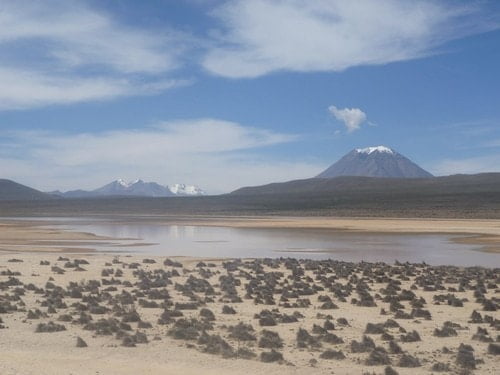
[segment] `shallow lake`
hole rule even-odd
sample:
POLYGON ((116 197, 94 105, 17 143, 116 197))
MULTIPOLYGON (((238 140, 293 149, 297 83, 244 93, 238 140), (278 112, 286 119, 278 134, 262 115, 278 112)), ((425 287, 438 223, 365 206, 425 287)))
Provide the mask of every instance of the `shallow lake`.
POLYGON ((128 238, 119 242, 118 246, 101 245, 92 247, 99 251, 121 251, 151 255, 175 256, 218 257, 290 257, 320 259, 329 258, 346 261, 365 261, 372 262, 381 261, 392 263, 397 260, 404 262, 424 262, 435 265, 449 265, 470 266, 477 265, 493 267, 500 267, 500 254, 479 252, 480 246, 455 243, 450 239, 457 236, 438 234, 379 234, 326 230, 302 229, 264 229, 200 226, 134 222, 115 222, 107 220, 71 219, 57 219, 61 228, 93 233, 116 238, 128 238))

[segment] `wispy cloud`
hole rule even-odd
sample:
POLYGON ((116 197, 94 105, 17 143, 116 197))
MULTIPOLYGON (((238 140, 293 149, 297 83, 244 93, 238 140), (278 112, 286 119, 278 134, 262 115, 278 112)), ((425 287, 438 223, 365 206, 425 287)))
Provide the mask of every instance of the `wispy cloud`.
POLYGON ((344 124, 346 128, 348 133, 350 133, 360 129, 361 125, 367 121, 367 117, 365 113, 361 109, 357 108, 346 108, 340 109, 333 105, 328 107, 328 109, 331 114, 339 121, 340 121, 344 124))
POLYGON ((213 74, 234 78, 261 76, 276 71, 341 71, 353 66, 382 64, 422 57, 436 52, 435 48, 450 40, 500 27, 497 19, 493 19, 478 5, 458 5, 454 2, 441 2, 426 0, 404 1, 399 0, 315 1, 299 0, 255 1, 238 0, 224 3, 213 14, 223 24, 215 33, 219 39, 203 60, 204 67, 213 74))
POLYGON ((177 32, 162 30, 153 32, 131 28, 118 23, 109 15, 91 8, 79 1, 48 0, 41 2, 0 0, 0 88, 0 109, 19 109, 51 104, 62 104, 99 99, 108 99, 120 96, 158 92, 184 82, 164 76, 178 67, 178 57, 185 48, 186 37, 177 32))
POLYGON ((29 108, 47 105, 110 99, 123 96, 151 94, 184 84, 186 80, 176 79, 175 73, 183 68, 200 65, 213 74, 231 78, 256 77, 277 71, 340 71, 354 66, 380 64, 417 58, 435 53, 437 47, 450 40, 500 27, 498 19, 484 11, 481 2, 466 6, 454 2, 382 0, 332 1, 280 0, 239 0, 223 2, 212 11, 216 21, 215 30, 205 30, 197 37, 169 27, 151 29, 123 24, 115 15, 90 6, 83 0, 68 1, 60 0, 31 1, 27 0, 0 0, 0 110, 29 108))
POLYGON ((0 110, 28 108, 54 104, 67 104, 92 100, 103 100, 130 95, 144 95, 153 94, 171 88, 189 84, 189 80, 166 79, 162 81, 152 83, 138 82, 122 77, 112 77, 100 76, 89 78, 82 77, 74 74, 61 76, 55 74, 11 68, 12 69, 4 69, 0 67, 0 106, 0 110))
POLYGON ((55 189, 94 188, 118 177, 131 180, 138 178, 153 180, 162 183, 184 182, 197 184, 211 193, 226 192, 244 185, 252 185, 289 179, 309 177, 319 172, 325 165, 305 162, 285 162, 272 157, 264 157, 258 151, 265 147, 296 141, 296 135, 278 133, 241 125, 237 123, 213 119, 196 119, 164 123, 152 127, 132 130, 121 130, 92 134, 86 133, 70 134, 47 132, 11 132, 2 142, 2 148, 22 149, 23 153, 13 157, 13 152, 0 153, 0 168, 4 175, 44 189, 55 189))

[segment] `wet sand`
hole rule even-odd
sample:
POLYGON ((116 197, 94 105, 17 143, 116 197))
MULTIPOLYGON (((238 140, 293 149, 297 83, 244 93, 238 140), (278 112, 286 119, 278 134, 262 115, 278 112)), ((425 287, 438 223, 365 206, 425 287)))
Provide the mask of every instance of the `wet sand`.
POLYGON ((440 363, 452 373, 458 373, 471 366, 475 367, 474 374, 496 374, 500 372, 499 357, 489 353, 490 341, 498 341, 499 312, 490 310, 500 308, 498 283, 500 270, 470 269, 403 264, 394 266, 342 263, 330 261, 235 261, 215 259, 177 258, 169 261, 164 257, 115 256, 96 253, 86 255, 33 253, 2 253, 0 257, 0 335, 0 374, 7 374, 242 374, 383 374, 388 364, 400 374, 430 373, 434 365, 440 363), (241 322, 253 328, 245 332, 256 338, 232 337, 230 328, 241 322), (262 353, 270 353, 272 345, 283 358, 271 363, 261 362, 262 353), (65 329, 54 332, 35 332, 50 321, 65 329), (357 349, 353 341, 361 342, 364 334, 372 340, 376 350, 369 343, 357 349), (263 341, 264 329, 276 333, 280 339, 263 341), (435 329, 441 330, 450 321, 445 337, 435 336, 435 329), (224 305, 234 308, 234 314, 222 314, 224 305), (88 347, 76 347, 77 337, 82 338, 88 347), (414 330, 418 332, 419 340, 408 342, 414 330), (337 359, 324 359, 324 352, 334 353, 337 359), (242 359, 244 354, 254 353, 256 358, 242 359), (476 309, 481 320, 470 318, 476 309), (471 345, 472 355, 461 344, 471 345), (187 318, 187 327, 180 322, 187 318), (202 313, 203 308, 213 313, 202 313), (479 331, 488 333, 474 336, 479 331))
POLYGON ((93 246, 97 246, 105 244, 119 244, 114 242, 115 238, 100 236, 91 233, 62 230, 53 223, 49 222, 35 221, 22 221, 0 220, 0 252, 57 252, 86 253, 94 251, 93 246))

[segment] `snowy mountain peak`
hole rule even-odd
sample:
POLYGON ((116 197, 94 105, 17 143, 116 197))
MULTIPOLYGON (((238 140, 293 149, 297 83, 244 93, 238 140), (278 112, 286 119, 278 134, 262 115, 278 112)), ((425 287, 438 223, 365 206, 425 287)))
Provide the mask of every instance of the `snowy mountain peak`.
POLYGON ((371 147, 356 149, 356 152, 361 153, 367 154, 371 154, 374 152, 386 153, 393 154, 395 153, 392 149, 385 146, 373 146, 375 147, 371 147))
POLYGON ((357 149, 350 152, 317 176, 320 178, 332 178, 340 176, 354 176, 377 177, 406 178, 430 178, 432 175, 401 154, 385 146, 370 147, 357 149))
POLYGON ((109 185, 117 185, 126 189, 131 187, 137 184, 144 184, 145 182, 141 179, 136 179, 132 181, 128 182, 120 178, 110 183, 109 185))
POLYGON ((180 184, 176 184, 168 186, 159 184, 155 182, 147 182, 141 179, 138 179, 128 182, 120 178, 110 183, 92 191, 76 190, 64 193, 58 193, 57 195, 76 198, 81 197, 126 196, 159 197, 188 196, 205 195, 204 191, 197 187, 192 185, 180 184))
POLYGON ((124 181, 124 180, 120 178, 121 179, 118 179, 114 181, 115 183, 124 187, 128 187, 130 185, 124 181))
POLYGON ((172 184, 174 185, 169 185, 168 187, 171 192, 176 195, 203 195, 205 194, 203 190, 202 190, 196 186, 192 185, 180 184, 172 184))

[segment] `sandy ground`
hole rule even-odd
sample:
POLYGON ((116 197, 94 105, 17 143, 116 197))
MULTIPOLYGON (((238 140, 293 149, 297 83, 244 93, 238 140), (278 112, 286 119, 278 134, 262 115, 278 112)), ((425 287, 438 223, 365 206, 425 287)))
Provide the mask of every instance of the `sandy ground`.
MULTIPOLYGON (((221 374, 383 374, 385 365, 366 365, 370 353, 352 353, 350 342, 362 339, 367 323, 382 323, 392 318, 407 332, 418 331, 422 341, 401 342, 402 331, 398 328, 386 328, 403 351, 419 359, 421 367, 409 368, 398 366, 402 354, 387 354, 393 368, 400 374, 430 373, 433 364, 441 362, 450 366, 450 373, 458 373, 463 370, 456 362, 459 344, 466 343, 473 347, 477 367, 473 374, 500 374, 500 357, 488 354, 488 343, 471 339, 478 327, 486 328, 492 340, 498 340, 499 322, 477 324, 468 322, 474 309, 494 320, 500 318, 498 311, 483 311, 483 307, 474 297, 474 286, 478 281, 490 284, 484 298, 498 302, 500 291, 494 283, 500 280, 500 271, 473 271, 463 274, 461 269, 423 268, 406 265, 365 269, 358 264, 349 275, 344 274, 343 268, 324 268, 323 281, 312 271, 300 266, 304 273, 293 278, 283 263, 273 267, 264 264, 259 272, 251 267, 252 263, 239 263, 230 271, 224 268, 221 260, 205 260, 205 265, 197 266, 200 259, 178 258, 182 268, 164 264, 165 257, 149 257, 156 263, 144 263, 143 257, 122 255, 117 257, 95 253, 86 255, 6 252, 0 254, 0 324, 6 328, 0 329, 0 374, 221 374), (255 336, 259 339, 264 328, 277 332, 284 342, 280 351, 285 359, 279 363, 262 363, 259 358, 247 360, 205 353, 202 345, 195 340, 177 340, 167 334, 176 324, 157 324, 164 308, 145 308, 138 303, 138 299, 152 300, 146 294, 153 289, 167 290, 171 298, 155 299, 156 303, 203 301, 196 310, 181 310, 185 317, 200 319, 200 308, 209 308, 215 315, 214 328, 207 333, 219 335, 235 350, 241 345, 258 355, 267 349, 260 348, 257 341, 238 342, 229 337, 228 327, 242 322, 253 325, 255 336), (286 308, 279 292, 274 294, 275 305, 262 304, 256 296, 267 288, 260 282, 249 299, 244 298, 247 291, 245 287, 251 280, 262 280, 273 272, 281 272, 280 285, 291 286, 293 280, 319 286, 327 280, 344 285, 363 279, 378 306, 366 307, 353 304, 351 298, 359 298, 355 290, 344 302, 327 289, 299 298, 308 298, 312 304, 308 307, 286 308), (93 322, 106 318, 124 319, 118 310, 137 311, 142 321, 152 323, 152 328, 139 329, 136 322, 128 323, 132 330, 124 333, 131 336, 136 330, 146 333, 149 343, 139 343, 134 347, 124 347, 116 335, 100 335, 76 322, 84 305, 90 306, 93 297, 102 299, 98 304, 110 309, 103 314, 90 314, 93 322), (388 280, 401 281, 401 289, 409 290, 420 281, 442 276, 444 291, 424 291, 422 286, 414 287, 415 299, 422 297, 426 302, 422 308, 430 312, 432 318, 395 319, 388 304, 377 297, 388 284, 388 280), (330 314, 336 329, 331 331, 345 342, 337 344, 322 342, 320 348, 299 348, 296 338, 299 329, 304 328, 315 337, 321 336, 312 332, 313 323, 322 326, 326 320, 317 314, 330 314), (254 316, 264 309, 278 309, 279 313, 292 315, 296 310, 303 316, 296 322, 262 327, 254 316), (227 302, 221 289, 220 276, 230 274, 242 282, 236 289, 243 302, 227 302), (139 287, 138 272, 142 270, 152 280, 164 270, 172 283, 164 287, 139 287), (204 280, 213 286, 214 294, 201 292, 184 293, 175 285, 186 286, 189 279, 204 280), (434 330, 443 326, 445 320, 461 325, 453 337, 434 337, 434 330), (433 301, 434 295, 445 295, 450 292, 463 301, 463 308, 433 301), (36 333, 37 324, 50 322, 65 325, 65 331, 36 333), (342 351, 346 358, 341 360, 323 359, 319 356, 328 349, 342 351), (56 311, 49 312, 47 303, 59 294, 67 307, 56 307, 56 311), (136 298, 131 305, 120 305, 116 299, 125 291, 136 298), (338 309, 322 309, 323 302, 317 300, 320 295, 330 297, 338 309), (460 292, 448 288, 458 289, 458 280, 469 279, 472 287, 460 292), (84 291, 90 280, 98 280, 101 284, 98 291, 84 291), (69 266, 76 259, 84 259, 80 272, 69 266), (223 304, 236 309, 236 314, 221 314, 223 304), (42 315, 29 320, 28 311, 39 309, 42 315), (76 348, 76 337, 81 337, 89 347, 76 348), (73 322, 58 321, 59 316, 70 313, 73 322), (79 286, 84 290, 81 297, 69 292, 79 286), (336 323, 339 317, 345 317, 350 325, 344 326, 336 323), (4 311, 7 304, 17 307, 15 311, 4 311), (113 270, 108 276, 100 274, 104 268, 113 270), (53 265, 66 271, 61 274, 53 271, 53 265), (444 345, 451 350, 448 354, 443 351, 444 345), (11 276, 20 282, 9 283, 11 276), (41 266, 41 260, 51 263, 41 266), (383 308, 389 314, 380 315, 383 308), (176 269, 180 275, 171 274, 176 269)), ((369 334, 376 344, 388 350, 388 342, 383 340, 380 334, 369 334)), ((412 311, 408 301, 401 301, 406 313, 412 311)))

